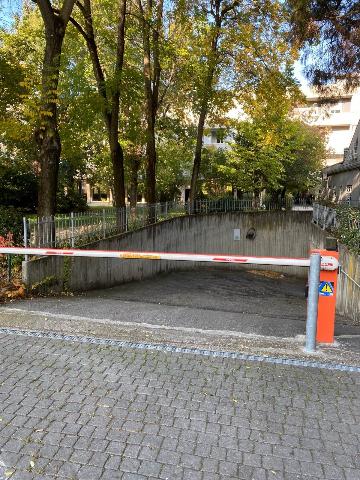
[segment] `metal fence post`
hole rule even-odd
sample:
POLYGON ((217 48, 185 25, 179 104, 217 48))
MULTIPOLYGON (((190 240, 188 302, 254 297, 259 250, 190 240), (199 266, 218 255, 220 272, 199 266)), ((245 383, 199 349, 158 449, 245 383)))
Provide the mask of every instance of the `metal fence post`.
POLYGON ((73 249, 75 245, 75 241, 74 222, 74 212, 71 212, 71 245, 73 249))
POLYGON ((7 257, 8 269, 7 278, 9 283, 11 282, 12 276, 12 261, 11 254, 8 254, 7 257))
MULTIPOLYGON (((27 248, 28 244, 28 228, 27 221, 26 217, 23 217, 23 223, 24 241, 24 247, 27 248)), ((25 255, 25 261, 28 261, 28 255, 25 255)))
POLYGON ((106 216, 105 209, 103 209, 102 212, 102 220, 103 234, 103 238, 106 238, 106 216))
POLYGON ((305 351, 311 353, 315 352, 316 344, 316 334, 318 310, 318 297, 319 283, 321 264, 321 256, 318 252, 310 256, 309 288, 308 295, 307 313, 306 330, 306 340, 305 351))

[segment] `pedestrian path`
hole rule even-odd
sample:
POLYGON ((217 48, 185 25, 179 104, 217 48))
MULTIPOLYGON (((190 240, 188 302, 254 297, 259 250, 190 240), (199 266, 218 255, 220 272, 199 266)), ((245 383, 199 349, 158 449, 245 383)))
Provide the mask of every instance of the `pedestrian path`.
POLYGON ((241 360, 237 358, 196 355, 189 353, 135 348, 79 341, 0 333, 0 459, 6 478, 26 480, 31 479, 105 480, 186 479, 214 480, 257 479, 360 479, 360 374, 356 373, 241 360))

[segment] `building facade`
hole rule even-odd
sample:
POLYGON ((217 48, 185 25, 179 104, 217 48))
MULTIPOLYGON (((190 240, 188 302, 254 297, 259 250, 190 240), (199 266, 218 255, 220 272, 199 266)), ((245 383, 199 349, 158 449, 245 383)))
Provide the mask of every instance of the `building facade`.
POLYGON ((344 150, 343 161, 340 163, 329 166, 324 169, 325 194, 328 199, 335 202, 345 202, 351 205, 360 206, 360 120, 354 132, 349 147, 344 150))
POLYGON ((357 125, 360 119, 360 88, 351 92, 345 92, 338 86, 334 86, 329 94, 320 94, 309 87, 302 87, 303 94, 305 95, 305 103, 301 105, 294 110, 294 116, 301 119, 306 123, 319 129, 324 132, 327 143, 327 152, 326 166, 330 166, 342 162, 345 148, 349 145, 354 134, 357 125))

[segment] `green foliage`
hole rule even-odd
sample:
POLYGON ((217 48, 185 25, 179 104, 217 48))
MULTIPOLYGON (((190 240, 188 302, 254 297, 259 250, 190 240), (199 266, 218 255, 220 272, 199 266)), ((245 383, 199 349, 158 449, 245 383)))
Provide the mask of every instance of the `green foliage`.
POLYGON ((86 211, 89 208, 87 204, 86 199, 81 193, 74 191, 67 192, 61 191, 57 193, 57 213, 65 213, 86 211))
MULTIPOLYGON (((285 188, 292 192, 307 190, 316 183, 322 156, 322 141, 317 133, 285 118, 300 95, 290 67, 298 52, 287 41, 288 26, 284 3, 278 0, 242 1, 234 3, 221 28, 217 54, 212 53, 212 42, 217 34, 216 27, 211 18, 210 1, 186 2, 176 0, 166 4, 160 40, 161 76, 159 87, 159 107, 156 121, 157 163, 157 197, 164 202, 178 196, 181 188, 189 184, 192 168, 192 155, 196 138, 195 121, 205 97, 208 105, 207 125, 222 125, 226 131, 234 127, 225 117, 229 109, 240 104, 251 120, 237 124, 234 145, 229 151, 204 149, 200 180, 203 195, 218 198, 228 194, 232 186, 251 192, 264 190, 277 191, 285 188), (214 71, 213 80, 207 84, 207 74, 212 67, 214 71)), ((38 153, 33 136, 38 116, 44 43, 43 23, 37 6, 25 2, 23 12, 15 21, 11 30, 0 32, 0 133, 1 137, 0 178, 5 188, 0 194, 0 203, 34 207, 38 153)), ((73 25, 68 26, 64 43, 59 88, 59 127, 62 145, 58 192, 58 212, 85 209, 85 201, 79 193, 79 182, 84 179, 105 189, 113 187, 112 166, 103 115, 106 105, 97 92, 97 86, 86 44, 73 25)), ((121 96, 119 134, 125 157, 125 173, 129 185, 131 176, 131 157, 145 158, 145 115, 142 42, 142 29, 135 3, 127 16, 124 66, 121 81, 121 96)), ((116 50, 116 24, 118 16, 118 3, 111 0, 91 0, 100 60, 105 74, 105 88, 109 98, 115 92, 114 61, 116 50)), ((146 168, 144 160, 139 167, 139 192, 143 189, 146 168)), ((82 16, 77 6, 72 13, 75 19, 83 24, 82 16)))
POLYGON ((342 80, 347 87, 351 88, 359 85, 360 56, 359 43, 359 34, 360 30, 359 23, 359 2, 355 0, 326 1, 322 0, 286 0, 291 15, 292 35, 294 44, 302 49, 302 57, 305 73, 309 81, 318 87, 325 88, 330 84, 342 80))
POLYGON ((315 188, 321 184, 322 176, 321 171, 324 166, 326 151, 324 137, 315 127, 311 127, 299 121, 291 121, 286 124, 286 141, 285 145, 286 149, 283 159, 284 165, 284 177, 282 181, 283 187, 289 192, 294 194, 314 191, 315 188))
POLYGON ((255 122, 246 121, 239 124, 232 149, 229 154, 228 174, 233 174, 236 184, 242 192, 255 192, 257 196, 263 189, 274 190, 278 190, 281 186, 281 179, 284 173, 284 166, 282 160, 282 154, 280 146, 275 141, 275 133, 270 130, 266 130, 261 122, 255 122))
POLYGON ((185 186, 189 183, 192 160, 194 140, 194 132, 192 128, 184 128, 179 121, 171 120, 161 121, 159 129, 158 144, 157 148, 158 158, 157 195, 159 201, 169 201, 180 197, 181 188, 185 186))
POLYGON ((360 255, 360 209, 354 208, 350 206, 346 205, 341 205, 336 208, 336 217, 338 226, 335 232, 337 236, 341 243, 345 244, 349 249, 351 251, 359 255, 360 255))
POLYGON ((222 198, 231 192, 231 186, 236 186, 236 172, 231 167, 228 152, 220 148, 205 148, 203 151, 203 161, 201 167, 200 177, 201 191, 202 195, 212 199, 222 198))
POLYGON ((0 236, 5 237, 8 233, 12 233, 13 239, 15 245, 23 245, 23 216, 28 214, 28 211, 23 209, 0 205, 0 236))
POLYGON ((311 191, 321 182, 321 170, 325 156, 324 139, 316 130, 298 121, 285 119, 272 125, 260 119, 238 122, 233 144, 228 149, 203 149, 203 163, 201 171, 201 181, 203 193, 214 198, 219 198, 228 193, 232 186, 243 192, 253 193, 257 195, 264 190, 277 195, 288 193, 296 194, 311 191))
POLYGON ((0 205, 5 206, 12 206, 18 208, 26 208, 29 212, 33 212, 36 210, 37 198, 37 179, 33 171, 28 168, 19 168, 19 164, 12 164, 9 166, 0 163, 0 182, 1 186, 0 193, 0 205))

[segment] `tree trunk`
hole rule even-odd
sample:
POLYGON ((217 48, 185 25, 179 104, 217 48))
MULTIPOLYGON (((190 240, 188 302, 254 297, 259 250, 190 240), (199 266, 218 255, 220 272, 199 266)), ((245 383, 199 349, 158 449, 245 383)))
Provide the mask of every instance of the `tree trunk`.
POLYGON ((114 190, 114 206, 118 208, 125 208, 125 195, 124 174, 123 176, 124 168, 124 159, 123 150, 119 142, 113 139, 113 134, 111 134, 109 140, 111 147, 111 158, 113 170, 114 190))
POLYGON ((157 158, 155 138, 155 123, 150 120, 148 121, 147 132, 146 157, 147 161, 147 165, 146 172, 147 170, 146 181, 146 200, 148 204, 152 204, 156 203, 156 164, 157 158))
POLYGON ((203 138, 204 128, 209 106, 209 102, 211 98, 213 87, 213 82, 218 58, 218 45, 220 34, 222 19, 219 13, 221 1, 216 1, 215 29, 211 44, 211 51, 209 57, 208 72, 204 84, 204 96, 202 100, 197 129, 197 137, 194 158, 193 169, 191 181, 191 186, 189 199, 191 208, 191 211, 194 211, 195 203, 197 192, 197 183, 200 170, 202 154, 203 138))
POLYGON ((61 52, 65 29, 61 18, 55 18, 52 29, 46 28, 46 43, 42 74, 42 93, 41 98, 40 121, 35 134, 39 152, 40 173, 39 180, 38 203, 38 216, 50 216, 55 214, 56 208, 56 197, 59 165, 61 150, 61 143, 58 128, 58 121, 57 102, 61 52))
POLYGON ((121 88, 121 79, 124 59, 125 37, 126 0, 119 0, 119 15, 117 27, 117 47, 115 59, 114 72, 113 90, 111 95, 107 92, 105 75, 100 61, 93 23, 93 20, 90 0, 84 0, 83 6, 79 1, 77 4, 83 15, 85 23, 84 28, 72 18, 71 21, 86 41, 92 63, 94 75, 97 83, 98 92, 104 103, 103 110, 104 119, 108 133, 109 146, 112 165, 114 186, 114 206, 120 208, 125 207, 124 157, 122 148, 119 142, 119 119, 121 88))
POLYGON ((199 117, 197 129, 197 136, 193 166, 190 190, 190 195, 189 197, 191 212, 195 214, 195 203, 197 192, 197 186, 198 178, 200 170, 202 153, 203 139, 205 120, 207 115, 208 103, 206 98, 203 103, 199 117))
MULTIPOLYGON (((147 204, 152 206, 156 201, 156 164, 157 158, 155 132, 156 121, 159 104, 159 89, 161 73, 159 44, 160 40, 160 31, 162 27, 163 17, 163 0, 159 0, 156 11, 156 18, 154 24, 151 29, 150 21, 153 17, 153 9, 154 5, 152 1, 148 0, 145 11, 141 0, 138 0, 138 4, 141 15, 142 22, 143 50, 143 68, 146 116, 146 186, 145 193, 147 204)), ((156 220, 156 213, 153 207, 150 207, 148 213, 148 222, 153 224, 156 220)))
POLYGON ((130 205, 131 209, 135 209, 137 205, 138 185, 138 172, 140 167, 141 161, 141 157, 136 154, 132 154, 130 158, 130 166, 131 170, 130 177, 130 205))
POLYGON ((120 104, 121 82, 124 58, 125 44, 125 29, 126 7, 126 0, 119 0, 119 15, 117 35, 117 45, 116 60, 114 72, 114 88, 111 99, 111 118, 110 125, 111 135, 110 146, 113 169, 114 185, 114 203, 115 207, 122 208, 126 207, 125 198, 124 163, 124 159, 123 150, 119 142, 119 120, 120 104))

